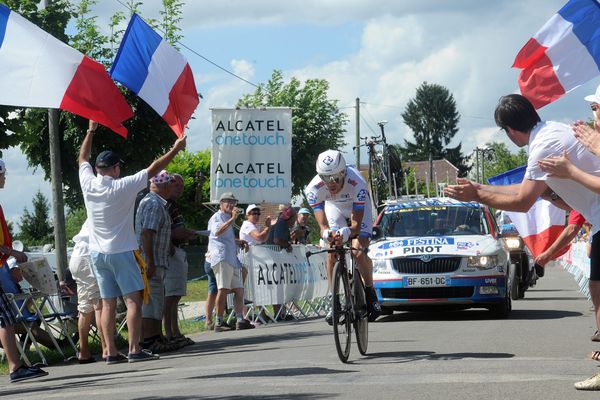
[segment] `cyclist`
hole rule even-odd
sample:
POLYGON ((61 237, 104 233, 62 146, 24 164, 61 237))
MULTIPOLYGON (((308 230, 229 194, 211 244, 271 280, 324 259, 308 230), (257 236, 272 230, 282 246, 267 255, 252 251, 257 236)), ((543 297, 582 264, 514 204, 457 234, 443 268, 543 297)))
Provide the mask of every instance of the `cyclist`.
MULTIPOLYGON (((342 154, 336 150, 327 150, 318 156, 316 167, 317 174, 308 185, 305 192, 309 205, 313 208, 316 221, 319 225, 322 239, 324 243, 332 243, 335 236, 339 236, 345 242, 352 238, 352 247, 359 249, 354 252, 362 278, 365 284, 369 315, 369 320, 373 321, 379 316, 381 309, 373 286, 372 271, 372 261, 363 250, 368 248, 372 232, 372 205, 370 195, 367 189, 367 183, 356 168, 347 165, 342 154)), ((335 254, 328 254, 327 269, 329 288, 331 284, 335 259, 335 254)), ((326 321, 331 325, 332 321, 331 309, 326 317, 326 321)))

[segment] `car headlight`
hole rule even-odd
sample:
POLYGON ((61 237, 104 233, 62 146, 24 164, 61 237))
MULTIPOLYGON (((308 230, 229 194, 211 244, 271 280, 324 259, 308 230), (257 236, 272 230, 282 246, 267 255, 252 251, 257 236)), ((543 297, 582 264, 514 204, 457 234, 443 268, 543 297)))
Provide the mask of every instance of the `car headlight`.
POLYGON ((489 269, 496 267, 498 263, 498 256, 494 255, 488 256, 471 256, 468 258, 467 267, 475 267, 482 270, 489 269))
POLYGON ((388 265, 387 260, 383 260, 379 259, 379 260, 376 259, 371 261, 373 261, 373 272, 376 273, 381 273, 385 271, 388 271, 388 265))
POLYGON ((506 247, 507 246, 509 250, 516 250, 521 248, 522 247, 521 240, 519 237, 509 237, 505 238, 506 247))

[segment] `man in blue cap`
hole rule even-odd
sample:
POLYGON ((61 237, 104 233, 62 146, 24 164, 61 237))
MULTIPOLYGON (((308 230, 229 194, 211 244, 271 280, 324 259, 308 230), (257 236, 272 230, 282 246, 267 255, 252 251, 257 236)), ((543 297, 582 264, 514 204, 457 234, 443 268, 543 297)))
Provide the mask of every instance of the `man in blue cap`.
POLYGON ((309 232, 308 221, 311 214, 310 210, 307 208, 300 208, 297 214, 297 218, 295 223, 291 230, 291 237, 294 244, 307 244, 308 240, 309 232))
MULTIPOLYGON (((146 187, 149 177, 153 177, 166 167, 179 151, 185 148, 186 136, 177 139, 171 149, 148 167, 133 175, 121 178, 121 166, 123 162, 115 152, 108 150, 101 152, 96 159, 96 176, 89 161, 91 153, 93 137, 97 126, 96 122, 90 121, 89 128, 80 148, 79 159, 79 177, 90 227, 89 246, 93 269, 98 281, 103 309, 101 325, 107 351, 106 364, 113 364, 126 361, 135 362, 157 359, 157 355, 142 351, 140 344, 142 293, 144 282, 133 252, 138 248, 138 242, 134 230, 133 220, 135 200, 138 192, 146 187), (114 336, 115 327, 116 299, 122 295, 127 307, 127 322, 129 338, 129 353, 127 357, 117 352, 114 336)), ((154 271, 149 271, 150 278, 154 271)))

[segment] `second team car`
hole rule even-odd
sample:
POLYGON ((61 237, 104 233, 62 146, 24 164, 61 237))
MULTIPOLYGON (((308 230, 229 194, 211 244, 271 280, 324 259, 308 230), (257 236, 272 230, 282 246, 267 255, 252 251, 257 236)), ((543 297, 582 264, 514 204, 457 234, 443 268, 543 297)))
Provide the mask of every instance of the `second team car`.
POLYGON ((463 202, 443 197, 437 198, 389 201, 378 218, 375 239, 368 250, 374 266, 374 285, 384 312, 389 314, 396 310, 418 309, 427 306, 450 306, 457 308, 483 307, 489 309, 495 316, 506 317, 512 309, 510 288, 514 273, 514 264, 511 265, 509 252, 500 236, 496 222, 487 207, 475 202, 463 202))

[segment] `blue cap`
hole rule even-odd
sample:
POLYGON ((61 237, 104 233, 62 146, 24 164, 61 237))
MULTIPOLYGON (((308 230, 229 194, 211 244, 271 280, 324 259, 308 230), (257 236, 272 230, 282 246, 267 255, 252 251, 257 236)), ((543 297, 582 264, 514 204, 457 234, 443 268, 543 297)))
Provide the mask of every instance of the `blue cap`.
POLYGON ((310 210, 306 208, 302 208, 297 212, 300 214, 311 214, 310 210))

